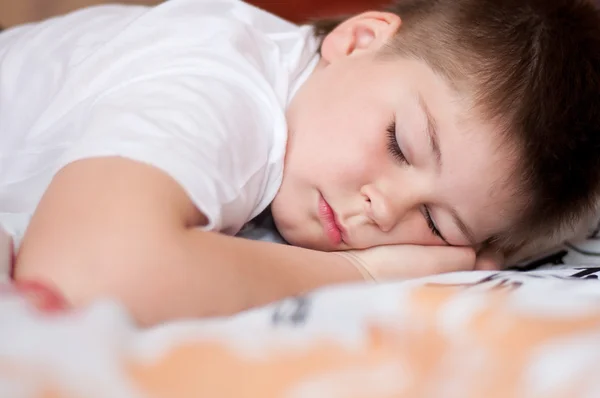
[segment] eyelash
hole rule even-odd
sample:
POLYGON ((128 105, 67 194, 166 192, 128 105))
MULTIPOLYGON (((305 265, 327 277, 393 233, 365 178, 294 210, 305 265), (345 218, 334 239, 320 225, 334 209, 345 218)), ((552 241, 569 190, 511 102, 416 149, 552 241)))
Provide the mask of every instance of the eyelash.
POLYGON ((428 208, 427 207, 423 207, 423 214, 427 223, 427 224, 433 235, 434 235, 445 241, 444 237, 441 234, 435 225, 432 218, 428 208))
POLYGON ((409 164, 399 145, 396 134, 396 122, 392 122, 387 128, 387 148, 390 154, 398 161, 403 164, 409 164))

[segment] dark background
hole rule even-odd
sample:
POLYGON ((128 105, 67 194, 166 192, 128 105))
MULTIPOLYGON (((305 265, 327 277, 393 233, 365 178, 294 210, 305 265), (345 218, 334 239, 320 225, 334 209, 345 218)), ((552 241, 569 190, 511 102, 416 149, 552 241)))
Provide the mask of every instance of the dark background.
MULTIPOLYGON (((294 22, 301 23, 310 18, 355 13, 377 7, 384 3, 382 0, 249 0, 249 2, 294 22)), ((115 0, 111 1, 103 0, 0 0, 0 25, 7 27, 22 23, 43 19, 79 8, 95 4, 114 2, 137 4, 157 4, 161 0, 115 0)))

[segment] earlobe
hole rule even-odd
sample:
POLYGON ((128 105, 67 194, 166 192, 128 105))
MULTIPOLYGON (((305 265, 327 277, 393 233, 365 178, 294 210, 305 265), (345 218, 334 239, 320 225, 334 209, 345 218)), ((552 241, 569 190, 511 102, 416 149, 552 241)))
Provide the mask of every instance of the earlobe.
POLYGON ((343 22, 324 38, 322 45, 321 54, 323 59, 330 63, 359 51, 377 49, 394 36, 400 27, 401 23, 400 17, 392 13, 371 11, 353 17, 343 22))

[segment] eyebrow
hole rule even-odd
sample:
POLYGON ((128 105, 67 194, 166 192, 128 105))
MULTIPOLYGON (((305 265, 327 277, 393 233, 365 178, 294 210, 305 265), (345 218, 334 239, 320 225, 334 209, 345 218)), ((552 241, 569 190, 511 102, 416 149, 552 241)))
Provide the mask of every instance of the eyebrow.
POLYGON ((437 126, 436 121, 433 117, 426 103, 420 93, 418 95, 418 102, 424 114, 426 115, 427 123, 426 131, 431 151, 434 155, 436 160, 436 164, 438 171, 442 168, 442 157, 439 144, 439 140, 437 132, 437 126))

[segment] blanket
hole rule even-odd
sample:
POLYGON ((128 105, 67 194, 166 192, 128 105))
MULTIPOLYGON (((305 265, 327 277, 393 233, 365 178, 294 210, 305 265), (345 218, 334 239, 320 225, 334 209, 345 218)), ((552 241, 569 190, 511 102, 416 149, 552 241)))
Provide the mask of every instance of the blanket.
POLYGON ((6 283, 0 287, 0 398, 99 398, 284 397, 330 398, 425 397, 600 397, 600 380, 597 376, 600 360, 600 245, 597 229, 581 242, 569 242, 541 258, 502 272, 485 271, 453 273, 406 281, 374 285, 355 284, 320 290, 226 318, 182 320, 147 329, 137 328, 119 303, 103 300, 78 311, 65 311, 42 292, 6 283))

